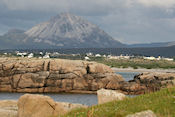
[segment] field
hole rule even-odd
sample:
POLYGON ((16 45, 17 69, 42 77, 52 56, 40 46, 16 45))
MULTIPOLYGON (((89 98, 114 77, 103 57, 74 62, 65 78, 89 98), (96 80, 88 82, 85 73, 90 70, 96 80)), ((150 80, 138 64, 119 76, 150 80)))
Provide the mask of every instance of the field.
POLYGON ((132 113, 140 112, 146 110, 151 110, 159 117, 175 117, 175 110, 174 112, 175 106, 175 88, 171 88, 167 89, 163 89, 160 91, 153 93, 142 95, 132 98, 128 98, 122 101, 115 101, 104 104, 93 106, 86 109, 79 109, 71 111, 71 112, 64 116, 65 117, 124 117, 129 114, 134 114, 132 113))
MULTIPOLYGON (((127 68, 131 67, 135 69, 141 68, 152 69, 157 69, 155 68, 160 69, 158 68, 167 69, 175 69, 175 59, 174 61, 160 60, 146 60, 142 58, 123 59, 109 59, 105 57, 89 57, 90 59, 90 61, 94 61, 97 62, 102 63, 111 67, 122 68, 127 68)), ((51 54, 50 57, 53 58, 63 59, 76 60, 84 60, 86 55, 82 54, 84 55, 78 54, 73 55, 71 54, 67 54, 55 55, 51 54)), ((16 53, 13 53, 5 55, 2 53, 0 53, 0 57, 20 57, 16 55, 14 54, 16 53)), ((36 55, 33 57, 37 58, 41 56, 39 54, 34 54, 36 55)))
POLYGON ((141 68, 152 69, 160 68, 165 69, 175 69, 175 61, 171 61, 159 60, 145 60, 140 58, 128 59, 122 59, 116 60, 112 59, 98 58, 94 58, 96 57, 90 59, 93 61, 94 61, 105 64, 112 67, 122 68, 126 68, 131 67, 135 69, 141 68))

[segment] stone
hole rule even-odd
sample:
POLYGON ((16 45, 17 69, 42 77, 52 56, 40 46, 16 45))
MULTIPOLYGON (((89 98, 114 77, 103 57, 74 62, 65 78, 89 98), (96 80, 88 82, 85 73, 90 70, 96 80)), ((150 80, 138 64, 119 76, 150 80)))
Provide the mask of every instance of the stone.
POLYGON ((101 89, 97 91, 98 103, 99 104, 101 104, 109 102, 116 100, 122 100, 126 98, 126 96, 122 93, 118 92, 114 90, 111 90, 101 89))
POLYGON ((109 67, 100 63, 92 62, 77 60, 51 59, 38 59, 34 58, 30 59, 26 58, 0 58, 0 92, 22 92, 39 93, 50 92, 54 93, 65 92, 74 92, 78 93, 87 92, 91 92, 93 93, 102 88, 106 89, 119 90, 125 94, 142 94, 159 90, 163 88, 171 87, 175 85, 175 73, 142 73, 135 76, 133 80, 126 82, 122 76, 117 74, 109 67))
POLYGON ((142 73, 138 75, 135 76, 133 81, 131 82, 135 82, 141 85, 146 87, 146 90, 147 92, 160 90, 162 88, 166 88, 170 87, 175 86, 175 82, 174 84, 175 78, 175 73, 167 73, 153 72, 155 73, 151 72, 145 72, 147 73, 142 73))
POLYGON ((120 75, 116 75, 113 70, 109 67, 105 65, 99 63, 76 60, 52 59, 40 59, 32 58, 34 59, 22 58, 1 58, 0 65, 5 68, 1 69, 0 70, 0 91, 9 92, 28 92, 32 93, 54 92, 56 93, 61 92, 75 92, 79 93, 92 91, 93 93, 101 88, 118 89, 120 89, 120 87, 118 87, 118 82, 123 81, 125 80, 120 75))
POLYGON ((59 116, 65 114, 73 109, 78 108, 85 108, 88 107, 80 104, 75 104, 59 102, 56 102, 51 98, 47 96, 39 95, 26 94, 22 96, 21 96, 18 101, 18 117, 42 117, 59 116))
POLYGON ((141 112, 140 112, 130 115, 125 116, 127 117, 157 117, 154 113, 153 111, 149 110, 141 112))
POLYGON ((17 105, 17 101, 11 100, 2 100, 4 101, 0 101, 0 117, 17 117, 17 108, 18 110, 17 105))
POLYGON ((55 102, 50 97, 38 95, 33 95, 27 94, 22 96, 21 96, 18 101, 18 117, 48 117, 54 115, 55 111, 55 102))
POLYGON ((12 110, 0 109, 0 117, 17 117, 17 111, 12 110))
POLYGON ((88 86, 88 84, 84 78, 76 78, 78 79, 74 79, 73 84, 73 89, 83 90, 87 90, 88 86))
POLYGON ((92 63, 88 63, 88 66, 87 66, 89 70, 89 73, 113 73, 113 70, 109 67, 106 66, 102 64, 96 63, 95 65, 92 61, 92 63))

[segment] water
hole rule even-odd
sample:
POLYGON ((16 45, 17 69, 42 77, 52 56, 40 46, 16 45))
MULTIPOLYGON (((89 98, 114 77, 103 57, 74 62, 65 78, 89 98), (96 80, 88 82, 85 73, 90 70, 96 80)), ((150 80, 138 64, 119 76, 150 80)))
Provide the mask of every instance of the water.
MULTIPOLYGON (((93 94, 72 94, 58 93, 60 94, 56 93, 45 93, 40 95, 44 95, 49 96, 56 101, 63 102, 78 103, 86 105, 93 105, 97 104, 97 95, 93 94)), ((20 96, 24 95, 26 93, 0 93, 0 100, 18 100, 20 96)), ((132 80, 135 75, 140 74, 137 72, 116 72, 121 75, 125 78, 126 81, 132 80)))
POLYGON ((115 72, 118 74, 122 75, 126 81, 133 80, 134 76, 139 74, 139 72, 115 72))
MULTIPOLYGON (((95 94, 71 94, 59 93, 61 94, 53 93, 43 93, 45 94, 41 94, 39 95, 43 95, 51 97, 53 99, 55 100, 53 101, 63 102, 78 103, 86 105, 92 105, 97 104, 97 95, 95 94)), ((0 93, 0 100, 18 100, 20 96, 24 95, 26 93, 0 93)), ((34 94, 39 94, 37 93, 36 93, 34 94)))

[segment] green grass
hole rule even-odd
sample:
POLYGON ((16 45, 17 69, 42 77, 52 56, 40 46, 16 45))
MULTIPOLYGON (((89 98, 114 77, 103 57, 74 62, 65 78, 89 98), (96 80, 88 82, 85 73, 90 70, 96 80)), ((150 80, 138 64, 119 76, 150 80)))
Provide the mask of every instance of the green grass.
POLYGON ((94 61, 105 64, 112 67, 122 68, 126 68, 131 67, 135 69, 142 68, 151 69, 155 68, 154 69, 158 68, 167 69, 175 69, 175 61, 171 61, 159 60, 160 61, 156 60, 152 60, 136 59, 137 58, 133 59, 125 60, 126 59, 121 60, 123 59, 117 60, 112 59, 98 58, 91 58, 92 61, 94 61))
POLYGON ((163 89, 160 91, 153 93, 142 95, 138 96, 134 98, 128 98, 122 101, 115 101, 104 104, 99 105, 90 107, 91 108, 83 109, 79 109, 71 111, 71 112, 64 116, 62 117, 124 117, 129 114, 133 114, 134 113, 139 112, 150 109, 151 110, 159 117, 175 117, 175 88, 171 88, 167 89, 163 89))

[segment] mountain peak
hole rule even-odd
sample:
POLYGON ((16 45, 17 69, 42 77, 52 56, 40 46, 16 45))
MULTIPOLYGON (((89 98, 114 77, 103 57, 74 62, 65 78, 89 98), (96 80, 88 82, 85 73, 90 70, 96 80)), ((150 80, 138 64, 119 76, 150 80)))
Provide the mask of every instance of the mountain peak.
POLYGON ((60 45, 64 47, 99 47, 103 48, 110 47, 120 47, 124 45, 115 40, 110 36, 102 30, 97 26, 91 23, 79 16, 74 15, 69 13, 61 13, 47 21, 35 26, 29 30, 24 33, 28 35, 28 37, 32 37, 33 41, 38 43, 41 42, 49 44, 53 46, 60 46, 60 45))

